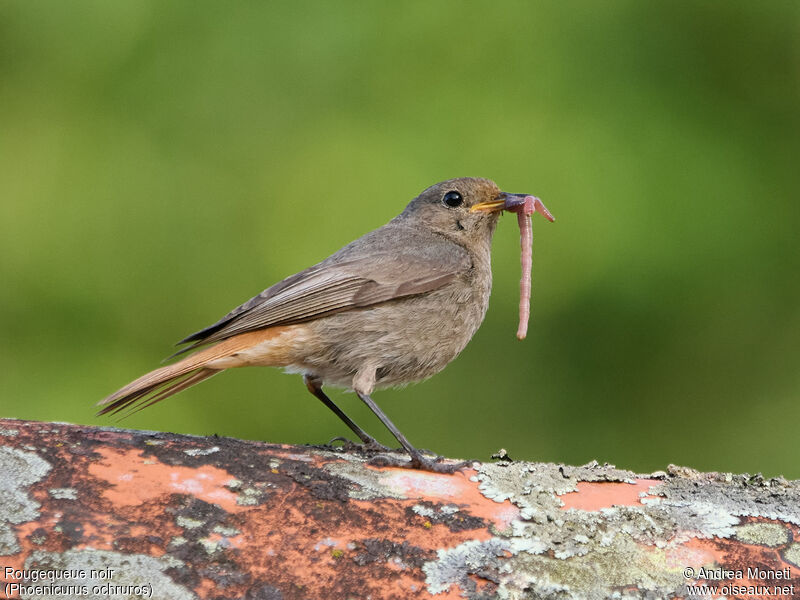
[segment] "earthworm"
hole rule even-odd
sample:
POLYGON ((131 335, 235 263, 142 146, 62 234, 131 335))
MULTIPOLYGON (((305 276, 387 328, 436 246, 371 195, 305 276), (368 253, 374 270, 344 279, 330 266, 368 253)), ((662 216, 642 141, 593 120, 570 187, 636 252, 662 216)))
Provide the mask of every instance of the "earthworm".
POLYGON ((519 324, 516 336, 520 341, 526 337, 530 313, 531 283, 532 259, 532 222, 531 215, 527 210, 527 201, 525 209, 517 212, 517 218, 520 230, 521 260, 521 269, 519 315, 519 324))
POLYGON ((517 218, 520 231, 521 259, 521 269, 519 315, 519 324, 516 338, 523 340, 526 336, 530 316, 531 290, 532 252, 532 222, 531 215, 537 211, 551 221, 555 220, 539 198, 527 195, 522 202, 507 202, 506 210, 517 213, 517 218))

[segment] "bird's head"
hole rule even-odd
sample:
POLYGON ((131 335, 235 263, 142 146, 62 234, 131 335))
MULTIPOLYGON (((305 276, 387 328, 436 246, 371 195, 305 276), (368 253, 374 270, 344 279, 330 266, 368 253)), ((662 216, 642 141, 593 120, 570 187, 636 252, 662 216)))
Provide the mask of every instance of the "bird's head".
MULTIPOLYGON (((503 210, 513 210, 522 204, 526 195, 502 192, 492 180, 481 178, 457 178, 438 183, 426 189, 410 203, 397 219, 413 222, 414 226, 424 227, 449 238, 465 247, 490 243, 500 215, 503 210)), ((546 217, 553 220, 547 212, 546 217)))

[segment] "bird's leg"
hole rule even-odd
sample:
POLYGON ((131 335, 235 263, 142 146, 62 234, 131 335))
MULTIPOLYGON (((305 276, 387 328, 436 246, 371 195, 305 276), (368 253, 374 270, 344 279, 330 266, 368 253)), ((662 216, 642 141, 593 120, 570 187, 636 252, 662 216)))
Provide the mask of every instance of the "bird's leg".
POLYGON ((413 468, 441 473, 451 473, 471 465, 471 461, 466 461, 453 464, 441 464, 441 457, 432 460, 422 455, 407 439, 382 411, 368 394, 356 390, 357 395, 373 412, 400 443, 411 458, 410 463, 389 457, 382 456, 379 461, 381 465, 413 468))
POLYGON ((308 390, 340 418, 358 437, 362 442, 364 448, 368 450, 385 451, 390 451, 392 450, 384 446, 362 429, 343 412, 322 390, 321 380, 308 375, 304 375, 304 382, 308 390))

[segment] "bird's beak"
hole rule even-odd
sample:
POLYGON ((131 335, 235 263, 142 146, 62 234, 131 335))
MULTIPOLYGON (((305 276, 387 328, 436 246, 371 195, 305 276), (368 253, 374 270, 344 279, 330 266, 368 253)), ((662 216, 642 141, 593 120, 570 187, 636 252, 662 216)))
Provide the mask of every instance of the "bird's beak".
POLYGON ((525 194, 514 194, 503 192, 494 200, 484 202, 474 205, 470 208, 470 212, 498 212, 503 210, 512 211, 517 211, 527 203, 532 205, 533 212, 538 212, 551 222, 554 221, 554 218, 538 197, 525 194))

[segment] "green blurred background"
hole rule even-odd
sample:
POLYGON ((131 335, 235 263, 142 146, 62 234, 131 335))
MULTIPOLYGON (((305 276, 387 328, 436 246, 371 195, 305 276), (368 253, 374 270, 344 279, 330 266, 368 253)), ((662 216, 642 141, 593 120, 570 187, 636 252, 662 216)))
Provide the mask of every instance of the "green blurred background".
MULTIPOLYGON (((421 190, 439 180, 464 175, 494 178, 505 190, 539 194, 558 220, 534 222, 533 317, 527 341, 516 341, 519 268, 518 230, 513 216, 503 218, 494 242, 494 293, 486 321, 462 356, 437 377, 413 387, 376 393, 376 400, 414 443, 452 456, 484 458, 502 446, 515 458, 581 463, 595 459, 646 472, 675 462, 698 468, 800 477, 800 251, 800 5, 796 2, 506 2, 302 3, 98 2, 3 2, 0 6, 0 365, 0 416, 108 425, 113 421, 94 417, 94 402, 151 368, 172 351, 171 343, 214 321, 239 303, 392 218, 421 190)), ((304 387, 299 377, 271 369, 245 369, 225 374, 122 422, 121 426, 289 442, 321 442, 348 432, 304 387)), ((332 394, 366 428, 390 440, 353 394, 332 394)))

